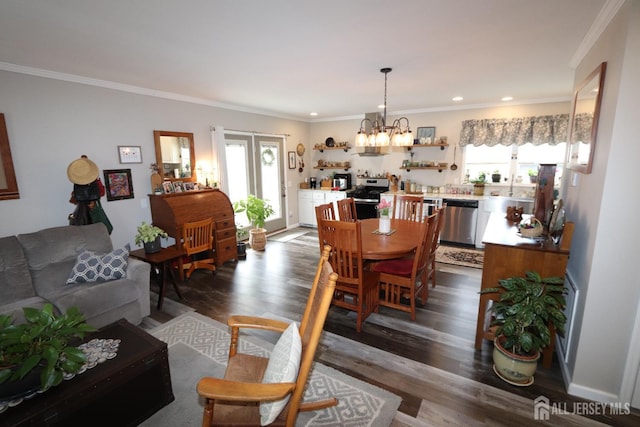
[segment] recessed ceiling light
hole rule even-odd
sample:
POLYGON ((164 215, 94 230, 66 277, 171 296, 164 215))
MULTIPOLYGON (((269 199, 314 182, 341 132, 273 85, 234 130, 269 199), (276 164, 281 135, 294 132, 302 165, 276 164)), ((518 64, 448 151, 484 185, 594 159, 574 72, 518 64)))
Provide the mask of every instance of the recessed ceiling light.
POLYGON ((316 112, 312 112, 311 111, 310 116, 316 116, 319 114, 316 112))
POLYGON ((513 100, 513 97, 509 96, 507 96, 500 99, 503 101, 509 101, 513 100))
POLYGON ((459 96, 455 96, 457 97, 453 97, 452 100, 453 101, 458 102, 463 100, 463 97, 459 96))

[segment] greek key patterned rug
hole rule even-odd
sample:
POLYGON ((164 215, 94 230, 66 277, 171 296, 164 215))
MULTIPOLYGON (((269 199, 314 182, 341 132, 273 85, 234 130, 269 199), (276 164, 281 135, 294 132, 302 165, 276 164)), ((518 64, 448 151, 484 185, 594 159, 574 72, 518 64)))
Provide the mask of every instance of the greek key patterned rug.
MULTIPOLYGON (((222 377, 227 361, 230 337, 227 326, 212 319, 194 312, 183 314, 176 318, 153 329, 150 333, 168 344, 171 374, 173 389, 176 400, 155 414, 141 425, 146 426, 201 426, 203 402, 199 400, 195 388, 197 381, 204 376, 222 377)), ((390 426, 401 401, 400 397, 374 386, 356 379, 319 363, 314 364, 303 400, 311 401, 324 399, 328 396, 335 396, 339 401, 338 406, 318 411, 300 413, 296 426, 390 426)), ((273 345, 256 337, 241 336, 239 351, 262 356, 268 355, 273 345)))
POLYGON ((462 266, 481 269, 483 267, 484 253, 482 250, 445 246, 442 245, 438 247, 436 254, 436 261, 442 263, 462 266))

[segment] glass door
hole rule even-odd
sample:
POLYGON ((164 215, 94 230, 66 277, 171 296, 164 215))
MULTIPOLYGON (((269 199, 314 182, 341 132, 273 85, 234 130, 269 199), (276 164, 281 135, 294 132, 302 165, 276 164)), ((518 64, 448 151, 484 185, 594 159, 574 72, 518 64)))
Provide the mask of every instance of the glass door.
MULTIPOLYGON (((229 197, 232 203, 245 198, 250 194, 268 201, 276 212, 268 218, 264 227, 270 232, 286 228, 284 188, 284 177, 283 156, 284 138, 277 136, 237 133, 225 133, 225 143, 226 165, 228 179, 229 197)), ((241 213, 236 216, 235 221, 238 226, 246 227, 250 225, 245 214, 241 213)))

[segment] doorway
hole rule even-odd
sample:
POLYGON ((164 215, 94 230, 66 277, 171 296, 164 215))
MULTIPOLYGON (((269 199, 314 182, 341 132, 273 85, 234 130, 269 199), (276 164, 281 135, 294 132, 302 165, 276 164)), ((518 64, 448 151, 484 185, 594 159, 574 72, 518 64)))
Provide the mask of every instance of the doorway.
MULTIPOLYGON (((286 228, 284 179, 283 150, 285 146, 285 138, 281 136, 236 132, 225 132, 225 151, 228 191, 228 195, 232 203, 244 199, 250 194, 268 201, 271 205, 275 213, 268 218, 265 224, 268 233, 286 228)), ((236 224, 240 227, 250 227, 250 225, 244 212, 235 216, 236 224)))

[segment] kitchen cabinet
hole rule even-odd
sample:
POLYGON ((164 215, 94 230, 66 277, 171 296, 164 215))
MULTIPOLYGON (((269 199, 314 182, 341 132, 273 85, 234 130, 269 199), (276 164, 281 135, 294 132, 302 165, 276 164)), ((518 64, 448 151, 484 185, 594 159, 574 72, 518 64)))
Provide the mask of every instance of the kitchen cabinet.
POLYGON ((482 241, 491 213, 503 213, 506 217, 507 206, 523 207, 523 214, 533 214, 533 199, 496 196, 486 197, 479 205, 476 238, 476 248, 484 248, 484 245, 482 241))
POLYGON ((299 225, 306 226, 317 227, 317 224, 315 214, 315 207, 325 203, 334 203, 334 209, 337 213, 337 201, 346 197, 346 191, 340 191, 316 190, 308 189, 300 189, 298 192, 299 225))

